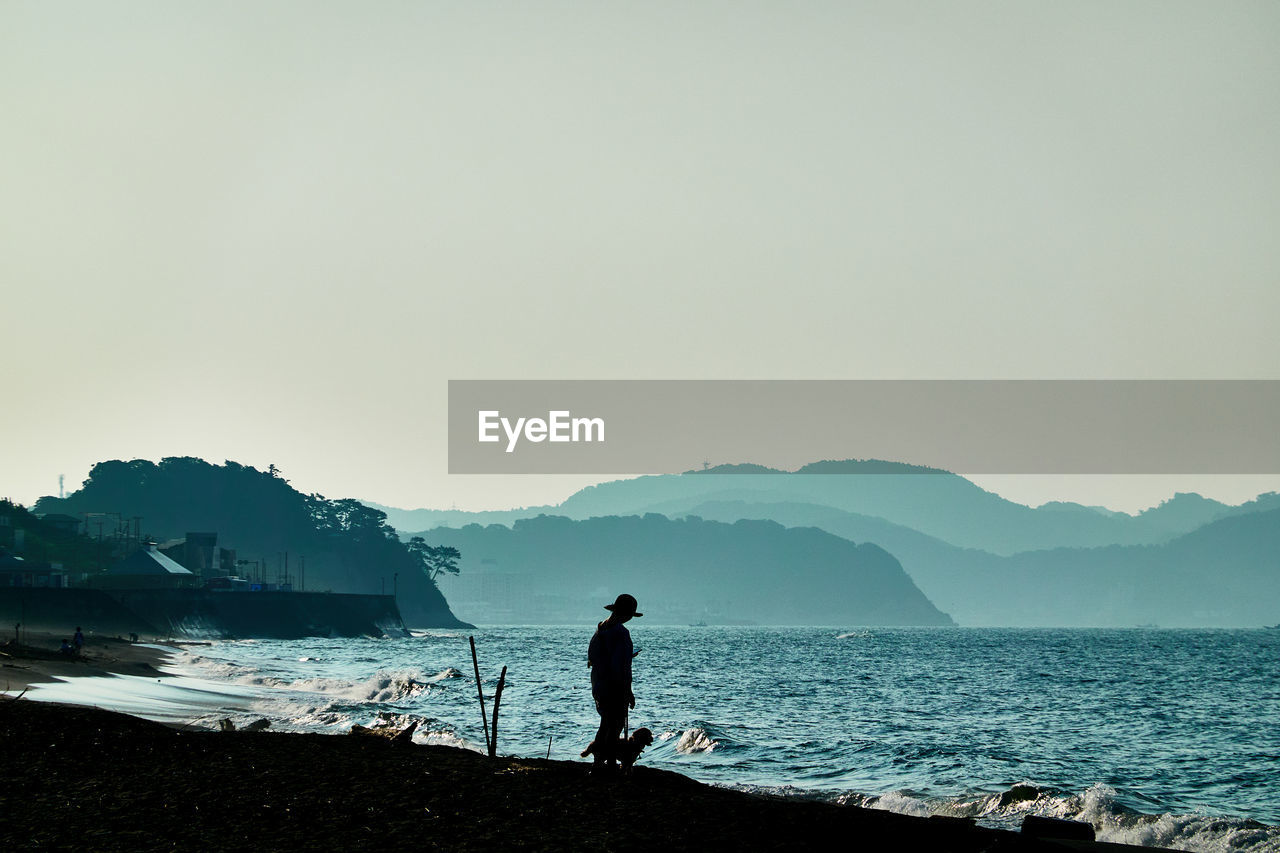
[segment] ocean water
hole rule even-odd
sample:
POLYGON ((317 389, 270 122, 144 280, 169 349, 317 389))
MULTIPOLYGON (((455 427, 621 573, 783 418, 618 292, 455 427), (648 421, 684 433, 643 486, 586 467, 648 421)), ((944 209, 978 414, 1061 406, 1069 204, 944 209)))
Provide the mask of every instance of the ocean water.
MULTIPOLYGON (((637 704, 629 725, 650 727, 657 739, 640 760, 712 783, 915 813, 973 816, 986 825, 1014 828, 1030 813, 1090 821, 1104 840, 1210 851, 1280 851, 1280 631, 670 627, 648 625, 632 621, 637 704)), ((508 667, 499 720, 499 753, 576 760, 598 723, 590 698, 586 648, 593 627, 483 627, 472 631, 432 631, 401 639, 234 640, 184 648, 172 664, 184 676, 162 685, 131 678, 93 689, 95 703, 150 716, 211 724, 223 716, 244 722, 266 715, 277 729, 344 731, 352 725, 400 725, 420 720, 416 740, 485 749, 467 636, 475 636, 488 709, 502 665, 508 667)), ((86 685, 42 687, 39 698, 73 699, 86 685)))

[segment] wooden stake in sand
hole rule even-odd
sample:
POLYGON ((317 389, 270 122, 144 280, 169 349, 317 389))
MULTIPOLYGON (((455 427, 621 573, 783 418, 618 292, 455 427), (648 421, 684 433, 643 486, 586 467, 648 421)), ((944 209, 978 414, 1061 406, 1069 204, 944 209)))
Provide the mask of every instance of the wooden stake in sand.
POLYGON ((492 759, 496 756, 498 729, 498 718, 500 702, 505 682, 505 678, 507 667, 503 666, 497 686, 494 701, 494 712, 492 720, 492 736, 489 740, 489 755, 492 759))
MULTIPOLYGON (((488 752, 491 757, 495 754, 495 750, 490 738, 488 718, 485 709, 482 687, 478 665, 478 660, 473 636, 469 637, 475 675, 482 719, 482 729, 484 733, 488 752)), ((495 717, 496 715, 496 704, 495 706, 495 717)))

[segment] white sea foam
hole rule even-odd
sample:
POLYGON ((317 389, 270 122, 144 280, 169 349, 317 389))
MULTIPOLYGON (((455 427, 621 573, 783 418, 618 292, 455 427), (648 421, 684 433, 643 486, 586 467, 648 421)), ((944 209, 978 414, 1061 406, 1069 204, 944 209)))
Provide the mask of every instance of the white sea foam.
POLYGON ((199 667, 209 674, 241 685, 279 690, 320 694, 327 697, 352 701, 378 703, 396 701, 417 695, 429 689, 431 684, 452 677, 445 671, 429 677, 417 669, 388 671, 380 670, 364 680, 352 680, 322 676, 289 679, 257 672, 245 672, 243 667, 223 663, 209 662, 199 667))
POLYGON ((905 791, 892 791, 875 799, 870 808, 918 816, 928 816, 933 811, 925 801, 905 791))
MULTIPOLYGON (((277 729, 311 731, 346 731, 356 724, 375 727, 384 725, 402 728, 410 721, 409 717, 378 708, 397 705, 416 705, 434 690, 447 690, 448 683, 464 677, 459 669, 447 666, 431 674, 418 668, 382 669, 367 677, 354 679, 321 674, 300 677, 308 668, 275 670, 272 664, 265 666, 248 666, 209 656, 184 651, 178 654, 175 664, 177 668, 252 690, 258 700, 241 713, 223 714, 239 727, 262 717, 270 718, 277 729)), ((414 742, 440 744, 476 750, 476 745, 459 736, 443 723, 416 716, 421 726, 414 736, 414 742)), ((324 664, 328 656, 294 655, 298 663, 324 664)), ((212 716, 201 723, 215 726, 221 717, 212 716)), ((336 665, 343 665, 340 655, 336 665)), ((334 669, 322 666, 321 671, 334 669)))
MULTIPOLYGON (((276 686, 359 702, 382 703, 397 701, 418 695, 429 689, 428 678, 419 670, 380 671, 369 678, 359 681, 322 677, 299 679, 288 682, 272 679, 276 686)), ((441 674, 431 678, 436 681, 448 676, 441 674)))
POLYGON ((1246 850, 1273 853, 1280 850, 1280 828, 1261 825, 1255 822, 1228 818, 1217 818, 1199 815, 1176 815, 1167 814, 1149 819, 1128 821, 1126 825, 1104 825, 1098 833, 1099 840, 1121 843, 1214 853, 1246 850))
POLYGON ((90 705, 168 722, 187 722, 208 714, 248 708, 254 699, 253 694, 221 683, 190 677, 153 678, 144 676, 118 675, 67 678, 48 683, 34 683, 26 698, 34 700, 90 705))
POLYGON ((256 674, 257 670, 251 670, 244 666, 212 658, 185 649, 181 649, 171 655, 167 663, 168 667, 179 672, 232 682, 238 682, 242 679, 256 674))
MULTIPOLYGON (((483 746, 474 743, 461 736, 450 726, 442 721, 411 714, 404 714, 389 712, 380 712, 376 718, 361 724, 375 730, 384 729, 399 731, 416 722, 418 726, 412 737, 413 742, 417 744, 444 745, 482 753, 486 751, 483 746)), ((349 722, 341 727, 348 730, 355 724, 349 722)))
POLYGON ((444 730, 422 732, 420 729, 414 736, 415 743, 455 747, 481 753, 485 752, 485 748, 459 736, 455 732, 444 730))
POLYGON ((1109 786, 1097 784, 1080 794, 1055 792, 1037 788, 1031 783, 1025 782, 1004 792, 951 799, 928 799, 900 790, 877 796, 850 792, 837 798, 838 803, 918 816, 937 814, 975 818, 980 824, 1016 831, 1027 814, 1085 822, 1093 826, 1098 840, 1140 846, 1150 846, 1210 853, 1233 853, 1244 850, 1254 853, 1280 853, 1280 827, 1267 826, 1247 819, 1215 817, 1199 814, 1141 814, 1120 806, 1116 800, 1117 792, 1109 786))
POLYGON ((1266 826, 1255 821, 1225 817, 1213 817, 1201 814, 1163 814, 1154 816, 1135 813, 1117 806, 1115 790, 1106 785, 1094 785, 1080 797, 1081 808, 1074 819, 1086 821, 1094 825, 1099 840, 1143 846, 1155 846, 1212 853, 1246 850, 1280 853, 1280 827, 1266 826))
MULTIPOLYGON (((701 752, 710 752, 720 745, 704 728, 694 727, 680 733, 675 747, 676 751, 683 754, 689 754, 701 752)), ((664 739, 668 739, 675 733, 666 733, 664 739)))

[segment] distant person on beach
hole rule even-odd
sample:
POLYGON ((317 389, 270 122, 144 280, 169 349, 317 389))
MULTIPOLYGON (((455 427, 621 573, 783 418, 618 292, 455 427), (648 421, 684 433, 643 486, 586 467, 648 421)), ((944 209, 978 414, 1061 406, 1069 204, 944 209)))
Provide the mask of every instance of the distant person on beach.
POLYGON ((84 644, 84 636, 80 626, 76 626, 73 641, 74 648, 76 653, 79 654, 84 644))
POLYGON ((76 651, 68 641, 64 637, 61 641, 60 653, 66 657, 73 657, 76 655, 76 651))
POLYGON ((635 708, 635 699, 632 689, 632 660, 638 652, 634 650, 626 622, 643 615, 637 611, 638 603, 633 596, 624 593, 619 595, 614 603, 604 607, 612 613, 605 621, 599 623, 589 645, 588 654, 588 666, 591 670, 592 694, 601 720, 594 742, 593 758, 595 766, 616 766, 616 745, 627 722, 628 708, 635 708))

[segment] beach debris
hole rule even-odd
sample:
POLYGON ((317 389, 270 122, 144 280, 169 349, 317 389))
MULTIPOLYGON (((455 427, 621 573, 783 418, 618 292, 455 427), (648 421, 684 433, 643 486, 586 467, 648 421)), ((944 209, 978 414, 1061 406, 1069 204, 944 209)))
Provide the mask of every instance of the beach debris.
POLYGON ((494 752, 490 739, 488 718, 485 709, 484 699, 474 638, 472 635, 469 639, 475 675, 482 719, 482 729, 484 733, 487 751, 492 756, 494 752))
POLYGON ((420 722, 415 720, 410 723, 403 729, 397 730, 390 726, 368 727, 356 724, 351 727, 350 734, 360 736, 374 736, 388 739, 395 746, 408 746, 412 744, 412 736, 420 722))
POLYGON ((487 751, 490 758, 496 758, 498 728, 497 724, 500 702, 505 683, 507 667, 503 666, 497 686, 494 701, 492 723, 492 730, 490 730, 490 722, 486 714, 482 687, 475 645, 474 637, 469 637, 475 675, 482 717, 482 726, 485 736, 487 751))
POLYGON ((418 721, 412 721, 409 725, 394 736, 391 740, 393 745, 400 746, 408 746, 412 744, 412 736, 418 725, 418 721))
POLYGON ((496 690, 494 701, 492 721, 492 734, 489 740, 489 758, 495 758, 497 748, 499 707, 505 683, 505 679, 508 668, 504 665, 502 669, 496 690))
POLYGON ((256 732, 265 730, 269 728, 271 724, 269 720, 265 718, 261 718, 252 722, 240 729, 238 729, 233 721, 229 718, 224 718, 219 721, 219 730, 223 732, 234 732, 238 731, 247 732, 256 732))
POLYGON ((929 814, 928 819, 937 824, 945 825, 957 831, 964 831, 976 829, 977 825, 973 817, 939 814, 929 814))
POLYGON ((1037 800, 1041 794, 1040 790, 1034 786, 1026 784, 1017 784, 1002 794, 997 805, 1002 808, 1024 802, 1029 802, 1037 800))
POLYGON ((1091 842, 1095 840, 1095 831, 1093 826, 1086 822, 1032 815, 1027 815, 1022 822, 1021 829, 1022 834, 1037 838, 1086 841, 1091 842))

